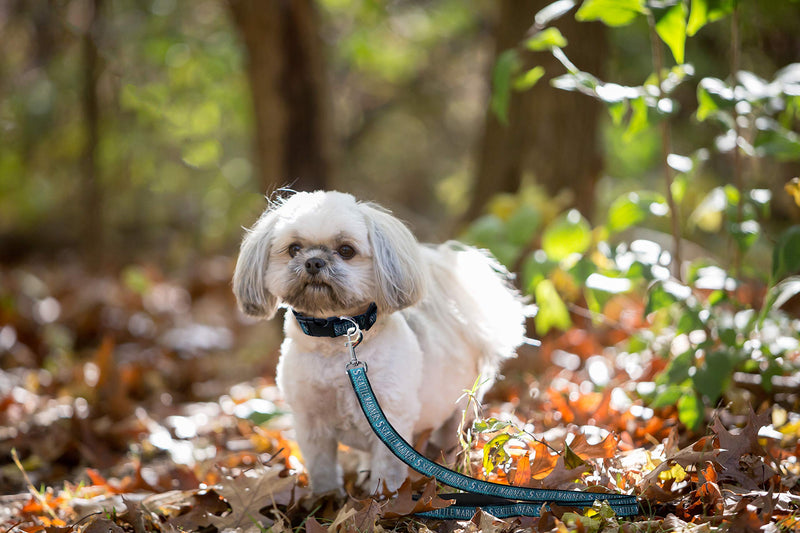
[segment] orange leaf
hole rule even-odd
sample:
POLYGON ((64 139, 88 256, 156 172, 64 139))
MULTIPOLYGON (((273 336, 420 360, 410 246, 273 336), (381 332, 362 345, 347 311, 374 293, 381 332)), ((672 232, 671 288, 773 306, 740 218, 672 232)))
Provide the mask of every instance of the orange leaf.
POLYGON ((513 485, 524 486, 531 480, 531 462, 528 454, 524 454, 519 460, 516 466, 516 470, 513 481, 513 485))
POLYGON ((536 479, 542 479, 548 475, 554 468, 558 459, 558 455, 552 454, 546 444, 536 441, 532 445, 532 450, 535 458, 530 463, 531 478, 536 479))
POLYGON ((609 434, 600 442, 596 444, 589 444, 585 434, 579 432, 570 444, 571 450, 584 459, 610 458, 615 456, 617 452, 617 448, 618 438, 613 434, 609 434))

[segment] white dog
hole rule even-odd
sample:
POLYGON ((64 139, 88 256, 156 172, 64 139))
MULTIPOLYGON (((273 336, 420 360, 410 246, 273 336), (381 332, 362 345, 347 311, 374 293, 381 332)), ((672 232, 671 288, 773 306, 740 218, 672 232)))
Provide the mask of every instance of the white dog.
POLYGON ((301 193, 273 202, 244 237, 232 284, 241 309, 249 315, 271 318, 280 305, 292 309, 285 316, 285 337, 277 370, 277 382, 294 414, 298 441, 314 493, 342 489, 342 474, 337 462, 337 442, 370 452, 371 477, 377 484, 383 482, 394 492, 407 477, 407 469, 373 434, 357 402, 344 367, 349 358, 342 333, 340 316, 357 317, 365 336, 357 349, 358 358, 368 364, 368 376, 388 420, 409 443, 415 433, 440 428, 460 414, 455 403, 480 375, 491 382, 501 360, 513 355, 516 347, 524 341, 525 305, 506 281, 507 273, 499 264, 478 250, 453 242, 437 246, 420 245, 404 225, 384 209, 339 192, 319 192, 301 193))

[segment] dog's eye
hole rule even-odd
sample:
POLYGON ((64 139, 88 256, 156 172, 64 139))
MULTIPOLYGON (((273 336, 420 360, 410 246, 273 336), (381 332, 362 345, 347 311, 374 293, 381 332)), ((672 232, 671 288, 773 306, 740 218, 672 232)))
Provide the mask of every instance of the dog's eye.
POLYGON ((350 245, 345 244, 340 246, 337 250, 337 252, 343 259, 348 260, 354 257, 357 251, 350 245))
POLYGON ((290 257, 294 258, 302 249, 301 245, 297 243, 293 243, 287 248, 288 254, 289 252, 290 257))

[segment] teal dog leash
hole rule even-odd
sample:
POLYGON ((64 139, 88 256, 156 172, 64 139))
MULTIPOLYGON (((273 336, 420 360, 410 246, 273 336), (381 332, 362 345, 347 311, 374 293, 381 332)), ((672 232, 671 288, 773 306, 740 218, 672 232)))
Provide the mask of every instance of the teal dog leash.
POLYGON ((360 405, 373 431, 397 458, 416 471, 453 488, 466 491, 462 493, 438 495, 441 499, 454 499, 454 504, 441 509, 421 513, 417 515, 430 518, 469 520, 479 508, 499 518, 518 516, 539 516, 543 507, 549 508, 549 503, 585 509, 593 506, 595 501, 604 501, 620 516, 631 516, 639 514, 639 507, 635 496, 622 494, 592 493, 588 492, 530 488, 506 485, 475 479, 452 470, 427 459, 402 438, 387 419, 378 402, 367 376, 367 365, 355 357, 355 346, 362 340, 360 329, 357 325, 346 332, 351 359, 347 366, 348 375, 360 405))

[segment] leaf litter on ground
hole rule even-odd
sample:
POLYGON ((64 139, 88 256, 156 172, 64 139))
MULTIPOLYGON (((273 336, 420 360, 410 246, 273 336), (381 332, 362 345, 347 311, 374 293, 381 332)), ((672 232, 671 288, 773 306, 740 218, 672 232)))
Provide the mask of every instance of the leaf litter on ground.
POLYGON ((95 277, 70 264, 57 271, 41 265, 2 271, 0 322, 0 525, 3 531, 34 532, 313 531, 635 531, 789 531, 800 528, 800 409, 790 393, 778 407, 767 401, 752 407, 746 390, 716 412, 705 431, 692 433, 678 423, 674 407, 649 408, 636 394, 638 385, 649 383, 665 363, 653 355, 637 358, 614 349, 621 332, 590 324, 546 337, 538 352, 525 351, 509 364, 489 397, 484 417, 475 422, 462 450, 467 473, 481 479, 532 487, 635 494, 642 499, 642 516, 622 519, 602 505, 582 513, 554 505, 539 518, 498 519, 482 511, 464 523, 422 520, 412 513, 444 507, 437 484, 424 478, 408 482, 394 495, 365 493, 355 472, 346 477, 346 494, 311 495, 289 418, 271 379, 280 333, 274 325, 252 323, 236 315, 223 261, 216 259, 179 279, 169 279, 155 267, 133 267, 118 277, 95 277), (593 381, 592 369, 602 369, 607 381, 603 387, 593 381))

